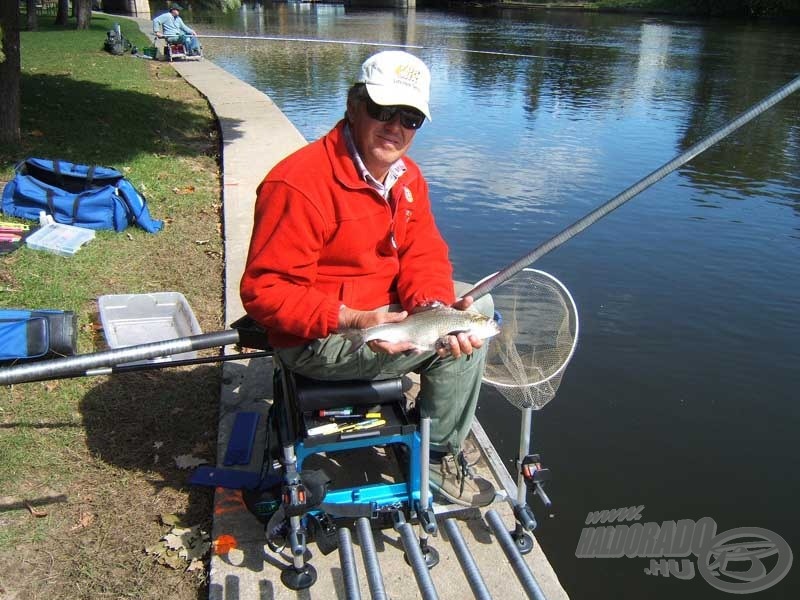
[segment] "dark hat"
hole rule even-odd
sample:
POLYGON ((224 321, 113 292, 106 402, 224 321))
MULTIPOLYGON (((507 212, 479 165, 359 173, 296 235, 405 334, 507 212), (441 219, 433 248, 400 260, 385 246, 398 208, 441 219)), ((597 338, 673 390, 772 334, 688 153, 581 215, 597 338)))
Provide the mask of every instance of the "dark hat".
POLYGON ((180 11, 184 9, 177 3, 172 3, 169 10, 176 10, 180 11))

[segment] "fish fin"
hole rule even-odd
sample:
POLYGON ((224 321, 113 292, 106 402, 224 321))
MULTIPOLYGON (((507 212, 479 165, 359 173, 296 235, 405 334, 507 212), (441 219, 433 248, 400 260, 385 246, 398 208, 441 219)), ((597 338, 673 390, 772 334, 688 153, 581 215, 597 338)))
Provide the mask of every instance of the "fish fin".
POLYGON ((353 328, 347 328, 339 331, 338 334, 350 343, 350 348, 343 354, 347 355, 351 354, 359 350, 365 343, 364 335, 362 330, 353 328))

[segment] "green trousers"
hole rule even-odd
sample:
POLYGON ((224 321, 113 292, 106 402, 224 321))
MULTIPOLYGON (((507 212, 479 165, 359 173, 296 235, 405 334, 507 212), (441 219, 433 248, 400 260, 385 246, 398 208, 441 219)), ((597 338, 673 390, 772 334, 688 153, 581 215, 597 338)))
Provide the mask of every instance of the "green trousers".
MULTIPOLYGON (((341 335, 333 334, 305 345, 277 350, 280 362, 290 370, 315 379, 324 380, 376 380, 397 378, 414 371, 420 375, 420 391, 416 400, 421 416, 431 418, 431 450, 457 453, 469 432, 477 405, 486 358, 488 343, 468 356, 440 358, 434 351, 391 355, 373 352, 366 344, 355 352, 350 352, 351 344, 341 335)), ((488 316, 492 316, 494 310, 491 296, 486 295, 474 303, 473 308, 488 316)), ((456 282, 456 294, 467 290, 470 286, 456 282)), ((380 310, 399 309, 392 307, 384 307, 380 310)))

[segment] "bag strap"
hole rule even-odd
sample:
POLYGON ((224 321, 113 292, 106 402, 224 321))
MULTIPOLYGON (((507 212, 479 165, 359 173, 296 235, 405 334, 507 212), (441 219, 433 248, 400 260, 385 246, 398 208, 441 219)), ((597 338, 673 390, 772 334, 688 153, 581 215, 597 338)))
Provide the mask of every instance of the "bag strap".
POLYGON ((59 187, 64 188, 65 186, 61 170, 60 159, 52 159, 53 171, 54 174, 59 187))
POLYGON ((96 165, 90 165, 87 171, 84 187, 85 190, 91 187, 95 173, 96 169, 96 165))

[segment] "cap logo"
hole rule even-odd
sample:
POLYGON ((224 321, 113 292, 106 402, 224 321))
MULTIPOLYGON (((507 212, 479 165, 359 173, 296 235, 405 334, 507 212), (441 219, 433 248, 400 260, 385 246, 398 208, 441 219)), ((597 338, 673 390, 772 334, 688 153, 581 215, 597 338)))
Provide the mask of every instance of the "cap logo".
POLYGON ((395 69, 395 83, 415 88, 418 87, 421 74, 420 70, 410 65, 398 65, 395 69))

